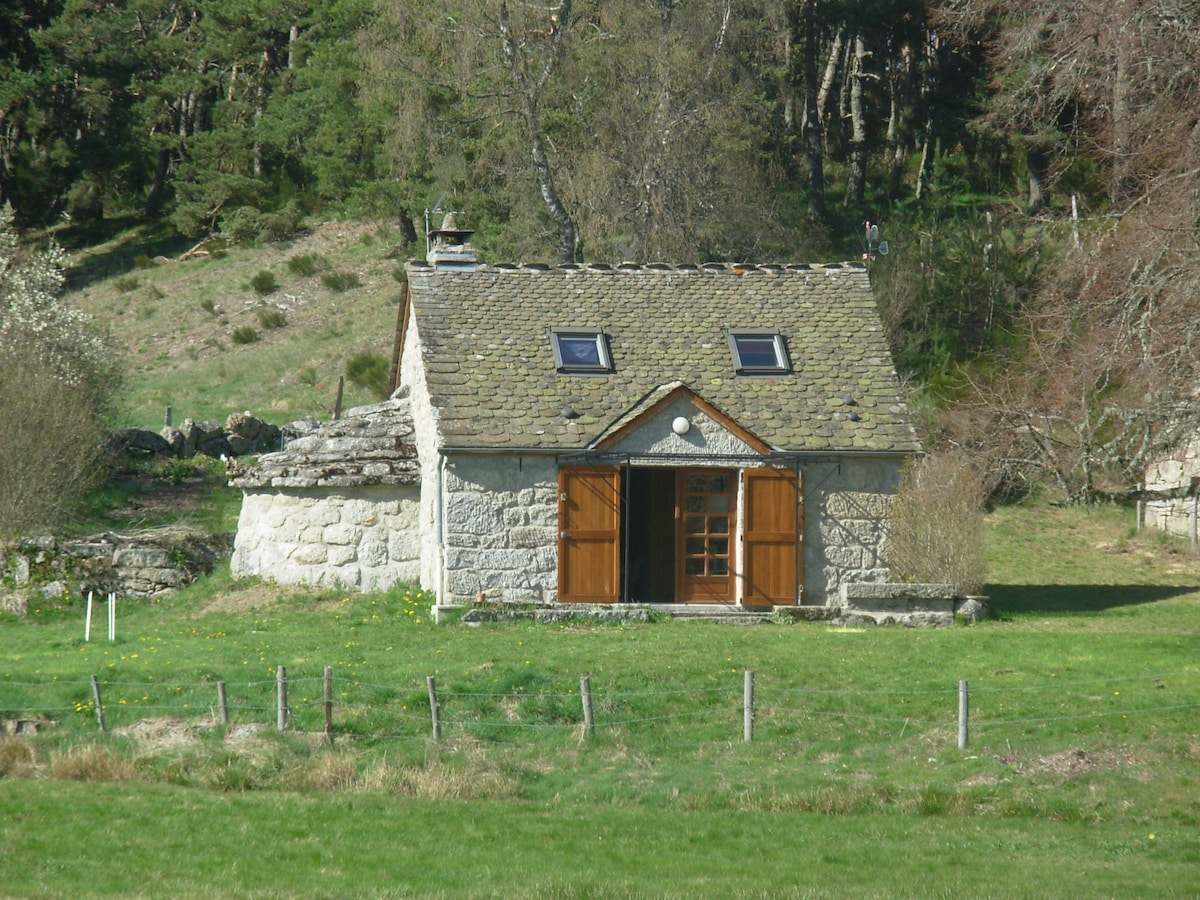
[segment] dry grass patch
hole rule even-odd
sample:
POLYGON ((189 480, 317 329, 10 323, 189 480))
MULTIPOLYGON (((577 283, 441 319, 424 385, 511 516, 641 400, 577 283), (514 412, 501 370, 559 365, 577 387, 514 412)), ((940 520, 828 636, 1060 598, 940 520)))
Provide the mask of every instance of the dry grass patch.
POLYGON ((332 752, 324 752, 307 762, 293 773, 287 780, 289 787, 294 789, 331 792, 348 791, 358 786, 358 764, 354 757, 332 752))
POLYGON ((33 746, 25 740, 20 738, 11 737, 0 739, 0 777, 27 778, 36 774, 38 766, 36 752, 33 746))
POLYGON ((138 780, 137 772, 132 762, 113 748, 94 744, 85 744, 60 751, 56 750, 51 752, 49 769, 51 777, 58 780, 122 783, 138 780))

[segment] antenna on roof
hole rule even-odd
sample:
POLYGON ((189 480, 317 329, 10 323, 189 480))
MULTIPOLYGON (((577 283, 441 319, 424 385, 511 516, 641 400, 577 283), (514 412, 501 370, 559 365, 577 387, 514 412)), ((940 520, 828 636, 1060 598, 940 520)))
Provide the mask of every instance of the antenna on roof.
POLYGON ((880 232, 878 224, 873 224, 868 220, 864 224, 864 251, 862 255, 863 260, 875 261, 878 256, 887 256, 889 249, 888 242, 880 239, 880 232))
MULTIPOLYGON (((432 209, 427 208, 424 211, 426 245, 426 255, 428 256, 431 246, 431 236, 433 229, 431 225, 431 215, 452 215, 459 211, 447 210, 442 207, 442 203, 445 197, 444 190, 432 209)), ((451 228, 455 224, 452 221, 451 228)))

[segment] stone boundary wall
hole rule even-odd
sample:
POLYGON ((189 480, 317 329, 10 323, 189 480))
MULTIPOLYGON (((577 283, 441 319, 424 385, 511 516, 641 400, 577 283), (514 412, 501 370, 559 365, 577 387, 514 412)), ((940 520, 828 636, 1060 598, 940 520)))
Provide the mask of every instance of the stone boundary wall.
POLYGON ((199 454, 215 458, 258 454, 279 450, 287 439, 305 433, 315 427, 316 420, 300 420, 281 428, 257 418, 248 412, 231 414, 223 425, 218 422, 197 422, 191 418, 185 419, 179 428, 167 426, 157 433, 146 429, 129 427, 109 432, 107 447, 114 456, 139 459, 158 457, 189 459, 199 454))
POLYGON ((102 598, 113 592, 122 598, 161 600, 200 575, 211 573, 218 560, 229 554, 233 536, 174 531, 159 531, 134 535, 101 534, 79 539, 60 540, 50 536, 26 539, 0 549, 0 611, 22 615, 38 600, 59 602, 84 599, 90 591, 102 598))
POLYGON ((897 624, 912 627, 939 627, 953 624, 957 616, 969 622, 978 622, 990 614, 984 598, 957 596, 953 584, 889 583, 859 583, 841 585, 837 602, 838 616, 834 621, 838 624, 897 624))

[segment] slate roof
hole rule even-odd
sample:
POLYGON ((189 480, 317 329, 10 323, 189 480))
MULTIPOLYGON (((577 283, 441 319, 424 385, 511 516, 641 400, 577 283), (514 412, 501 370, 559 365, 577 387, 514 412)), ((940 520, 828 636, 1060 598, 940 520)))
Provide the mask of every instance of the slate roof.
POLYGON ((583 449, 669 386, 682 383, 777 450, 824 452, 915 452, 920 449, 893 366, 865 268, 859 265, 551 266, 480 265, 471 270, 443 271, 423 261, 409 263, 407 269, 427 384, 445 446, 465 448, 583 449), (794 374, 767 377, 736 375, 725 332, 729 328, 776 328, 786 339, 794 374), (557 373, 548 329, 555 327, 602 327, 610 346, 614 371, 610 374, 566 375, 557 373), (579 414, 574 419, 562 415, 567 407, 579 414))

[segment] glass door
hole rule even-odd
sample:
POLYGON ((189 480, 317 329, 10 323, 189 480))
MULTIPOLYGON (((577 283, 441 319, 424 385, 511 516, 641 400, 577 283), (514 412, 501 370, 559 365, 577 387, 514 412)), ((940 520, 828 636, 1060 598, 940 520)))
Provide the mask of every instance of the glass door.
POLYGON ((677 581, 679 602, 716 603, 733 603, 733 527, 736 509, 735 494, 737 480, 733 470, 719 469, 681 469, 677 475, 677 556, 679 575, 677 581))

